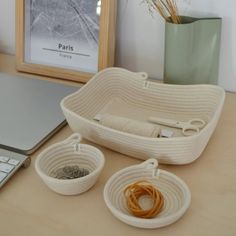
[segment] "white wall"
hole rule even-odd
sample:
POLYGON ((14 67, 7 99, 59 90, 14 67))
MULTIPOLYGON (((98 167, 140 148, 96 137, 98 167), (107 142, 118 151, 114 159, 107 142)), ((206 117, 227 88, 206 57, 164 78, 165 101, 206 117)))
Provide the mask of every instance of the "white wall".
POLYGON ((15 50, 15 0, 0 0, 0 51, 2 52, 6 52, 12 54, 14 54, 15 50))
MULTIPOLYGON (((161 79, 163 75, 164 34, 164 22, 157 13, 153 17, 149 14, 145 4, 140 4, 141 0, 118 0, 117 44, 116 65, 121 66, 134 71, 145 71, 149 73, 150 77, 161 79)), ((222 39, 220 65, 219 84, 229 91, 236 91, 236 46, 234 42, 236 42, 236 0, 177 0, 180 7, 181 13, 193 16, 219 16, 223 18, 222 33, 222 39)), ((14 54, 15 50, 15 37, 14 33, 15 27, 15 0, 0 0, 0 51, 14 54)))

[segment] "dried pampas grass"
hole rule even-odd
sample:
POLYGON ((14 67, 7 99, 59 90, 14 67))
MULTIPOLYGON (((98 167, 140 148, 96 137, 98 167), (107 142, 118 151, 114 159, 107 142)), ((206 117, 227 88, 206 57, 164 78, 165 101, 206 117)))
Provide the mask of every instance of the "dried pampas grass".
POLYGON ((166 21, 171 22, 177 24, 181 24, 181 19, 178 12, 178 8, 176 3, 175 0, 145 0, 142 2, 146 2, 148 5, 151 12, 154 10, 159 12, 159 13, 166 21))

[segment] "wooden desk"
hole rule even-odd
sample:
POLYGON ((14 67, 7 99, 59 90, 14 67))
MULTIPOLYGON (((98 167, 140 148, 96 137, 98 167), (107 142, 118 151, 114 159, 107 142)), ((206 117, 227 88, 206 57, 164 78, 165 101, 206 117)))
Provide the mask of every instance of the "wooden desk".
MULTIPOLYGON (((76 196, 62 196, 55 193, 48 189, 37 175, 34 168, 34 162, 37 155, 46 147, 56 142, 64 139, 72 133, 68 126, 63 129, 36 152, 32 157, 32 163, 29 168, 20 170, 0 191, 0 236, 7 236, 15 235, 20 236, 48 236, 79 236, 102 235, 117 236, 134 235, 136 236, 159 235, 163 236, 168 235, 178 236, 209 235, 231 236, 236 235, 236 146, 235 138, 236 136, 236 94, 227 93, 225 104, 221 118, 217 127, 209 143, 204 152, 198 160, 191 164, 183 166, 173 166, 161 165, 161 168, 169 171, 177 175, 187 183, 192 193, 192 201, 189 209, 183 217, 174 224, 163 228, 152 230, 147 230, 135 228, 125 224, 113 217, 105 205, 103 198, 103 187, 110 176, 117 171, 130 165, 140 163, 140 161, 103 148, 99 147, 105 154, 106 162, 105 167, 99 180, 93 188, 84 194, 76 196)), ((5 72, 14 73, 14 58, 11 56, 0 55, 0 70, 5 72)))

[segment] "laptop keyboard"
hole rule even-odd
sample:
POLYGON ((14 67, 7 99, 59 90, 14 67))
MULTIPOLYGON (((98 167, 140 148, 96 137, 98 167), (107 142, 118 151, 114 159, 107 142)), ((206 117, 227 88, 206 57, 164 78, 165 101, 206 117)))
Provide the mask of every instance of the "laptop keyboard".
POLYGON ((7 181, 21 166, 26 167, 28 166, 30 162, 30 158, 27 156, 20 154, 15 153, 10 151, 4 150, 0 150, 0 189, 2 185, 7 182, 7 181))

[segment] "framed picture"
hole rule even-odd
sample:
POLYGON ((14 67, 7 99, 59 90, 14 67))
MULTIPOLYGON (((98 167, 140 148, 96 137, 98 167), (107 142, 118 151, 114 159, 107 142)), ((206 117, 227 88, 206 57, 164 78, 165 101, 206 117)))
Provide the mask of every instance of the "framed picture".
POLYGON ((116 0, 16 0, 16 62, 17 70, 20 71, 81 82, 87 82, 96 72, 107 67, 113 66, 114 62, 115 40, 116 8, 116 0))

